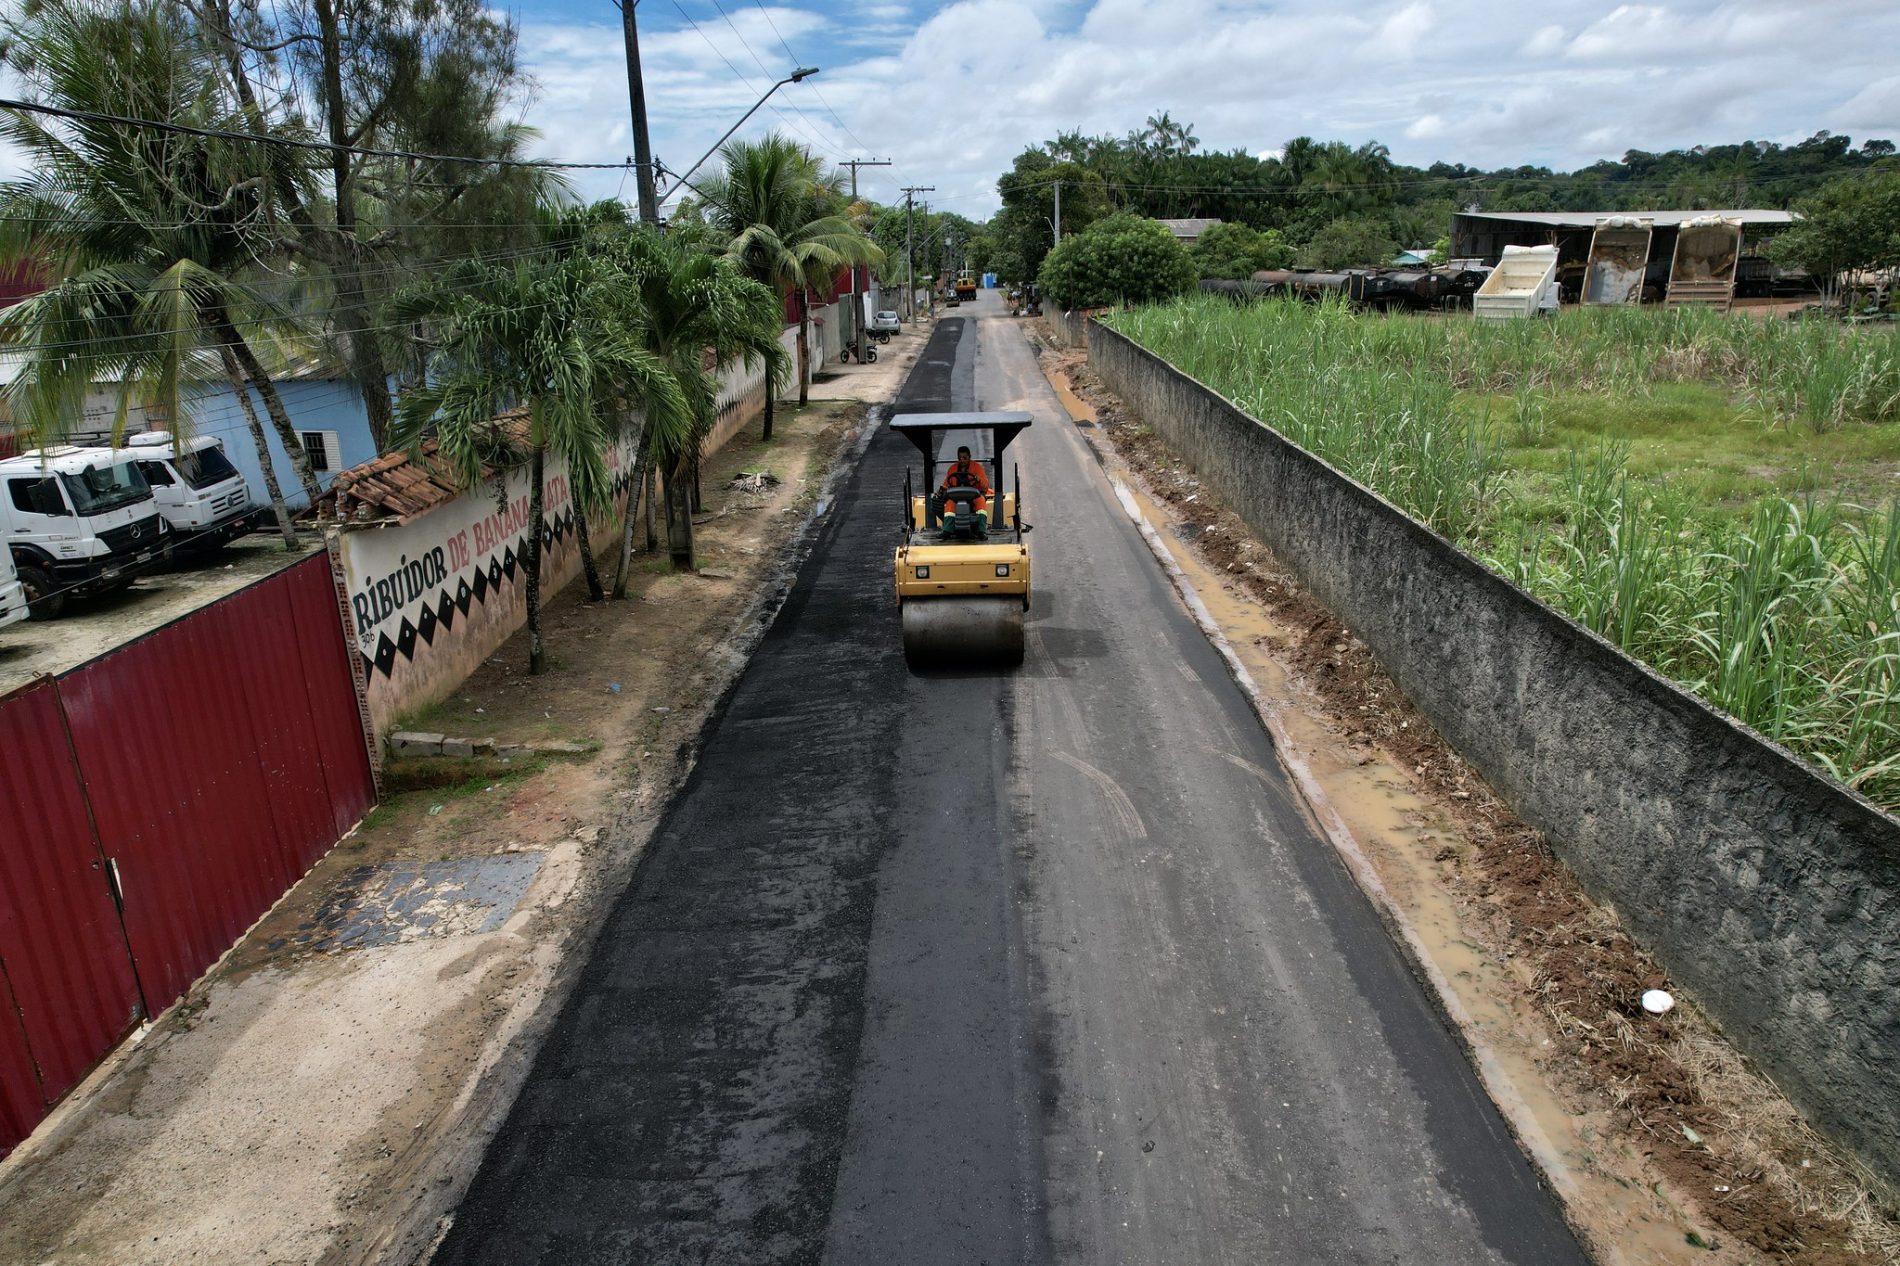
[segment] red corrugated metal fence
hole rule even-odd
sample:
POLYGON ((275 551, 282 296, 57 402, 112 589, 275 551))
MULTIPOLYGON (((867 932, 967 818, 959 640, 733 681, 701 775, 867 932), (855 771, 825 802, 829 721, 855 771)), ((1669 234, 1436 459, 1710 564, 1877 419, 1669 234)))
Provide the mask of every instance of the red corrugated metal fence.
POLYGON ((319 555, 51 680, 46 678, 0 703, 0 901, 0 1154, 13 1145, 138 1019, 167 1007, 306 871, 374 801, 372 778, 327 559, 319 555))

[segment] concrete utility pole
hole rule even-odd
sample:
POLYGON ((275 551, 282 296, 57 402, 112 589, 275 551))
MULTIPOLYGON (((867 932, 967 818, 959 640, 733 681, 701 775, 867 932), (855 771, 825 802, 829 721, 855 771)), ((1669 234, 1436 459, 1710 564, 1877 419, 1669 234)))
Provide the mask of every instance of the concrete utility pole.
POLYGON ((903 188, 906 198, 906 259, 905 308, 911 320, 915 318, 914 231, 912 219, 914 195, 920 192, 934 191, 934 187, 917 186, 903 188))
MULTIPOLYGON (((868 284, 868 266, 852 265, 850 269, 852 300, 844 306, 843 338, 848 343, 858 343, 862 352, 864 291, 861 287, 861 274, 865 275, 863 283, 868 284)), ((894 165, 891 160, 854 160, 838 163, 851 169, 851 197, 854 204, 858 199, 858 170, 860 166, 885 167, 894 165)))
POLYGON ((1055 215, 1053 223, 1054 233, 1054 245, 1060 245, 1061 239, 1060 194, 1061 183, 1058 179, 1054 184, 1054 203, 1055 215))
POLYGON ((635 18, 635 10, 638 0, 614 0, 622 14, 634 142, 639 213, 642 222, 657 225, 659 218, 655 173, 650 144, 635 18))
POLYGON ((851 196, 854 203, 858 198, 858 167, 888 167, 893 165, 892 160, 853 160, 841 161, 838 165, 850 167, 851 171, 851 196))

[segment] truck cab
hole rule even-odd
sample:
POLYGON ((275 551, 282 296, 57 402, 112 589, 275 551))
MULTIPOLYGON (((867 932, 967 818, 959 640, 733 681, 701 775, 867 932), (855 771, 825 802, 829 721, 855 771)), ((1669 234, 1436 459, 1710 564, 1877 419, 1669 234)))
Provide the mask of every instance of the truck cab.
POLYGON ((214 548, 256 530, 260 514, 244 478, 227 457, 219 440, 209 436, 197 436, 179 444, 169 431, 150 431, 129 436, 127 450, 151 488, 153 497, 178 547, 214 548))
POLYGON ((9 550, 0 548, 0 627, 25 619, 29 614, 23 586, 19 580, 9 550))
POLYGON ((112 592, 163 563, 170 554, 170 534, 148 484, 130 451, 67 446, 30 451, 0 463, 0 527, 34 619, 55 617, 69 597, 112 592))

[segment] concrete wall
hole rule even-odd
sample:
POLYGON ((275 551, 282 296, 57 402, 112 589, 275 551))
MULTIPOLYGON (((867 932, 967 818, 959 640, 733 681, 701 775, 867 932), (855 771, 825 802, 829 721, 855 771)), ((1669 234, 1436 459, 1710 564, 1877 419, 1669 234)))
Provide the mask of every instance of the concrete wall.
MULTIPOLYGON (((709 455, 718 450, 749 422, 763 413, 765 386, 765 365, 761 362, 748 368, 729 369, 723 373, 718 416, 702 448, 703 455, 709 455)), ((781 336, 781 348, 790 357, 796 344, 797 329, 793 326, 781 336)), ((787 382, 792 384, 795 398, 795 375, 787 375, 787 382)))
POLYGON ((1893 1180, 1900 1175, 1900 823, 1488 571, 1404 513, 1114 331, 1097 324, 1089 330, 1091 364, 1105 383, 1195 469, 1307 586, 1367 643, 1417 707, 1523 818, 1542 831, 1593 897, 1615 908, 1627 927, 1823 1131, 1893 1180))
POLYGON ((1091 319, 1094 315, 1111 310, 1104 308, 1063 311, 1045 303, 1043 311, 1053 335, 1061 345, 1072 348, 1087 348, 1091 319))
MULTIPOLYGON (((503 475, 504 496, 493 481, 404 525, 392 522, 342 525, 338 554, 350 607, 351 632, 363 661, 371 725, 379 739, 403 716, 449 695, 525 622, 529 475, 523 467, 503 475)), ((564 463, 550 458, 544 470, 542 599, 545 603, 581 570, 576 514, 564 463)), ((632 474, 634 446, 623 443, 608 455, 615 482, 614 512, 590 517, 588 527, 597 555, 618 530, 632 474)))
MULTIPOLYGON (((342 525, 337 553, 351 609, 352 633, 363 662, 371 726, 379 739, 401 718, 450 694, 526 622, 523 561, 529 477, 524 469, 508 473, 503 507, 492 482, 410 522, 342 525)), ((564 464, 550 458, 544 478, 542 599, 544 603, 581 572, 581 558, 564 464)), ((760 364, 723 372, 719 416, 703 447, 711 455, 763 412, 765 368, 760 364)), ((607 455, 615 483, 612 512, 589 516, 588 529, 598 558, 606 555, 624 520, 635 455, 632 445, 623 443, 607 455)), ((785 347, 793 347, 797 329, 788 330, 785 347)))

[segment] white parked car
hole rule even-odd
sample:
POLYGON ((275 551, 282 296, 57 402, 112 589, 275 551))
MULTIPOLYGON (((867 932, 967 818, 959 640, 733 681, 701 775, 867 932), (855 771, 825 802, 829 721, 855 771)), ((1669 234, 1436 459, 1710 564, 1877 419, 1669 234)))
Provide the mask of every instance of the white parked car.
POLYGON ((255 530, 263 517, 244 479, 225 454, 220 440, 209 436, 195 436, 184 443, 182 452, 168 431, 151 431, 130 436, 127 447, 152 490, 153 496, 179 547, 190 545, 213 548, 255 530))
POLYGON ((901 332, 901 321, 897 312, 893 310, 882 310, 875 313, 869 324, 868 328, 875 333, 890 334, 901 332))
POLYGON ((0 528, 35 618, 57 617, 68 597, 112 592, 164 562, 170 552, 170 533, 132 451, 66 446, 30 451, 0 463, 0 528))

